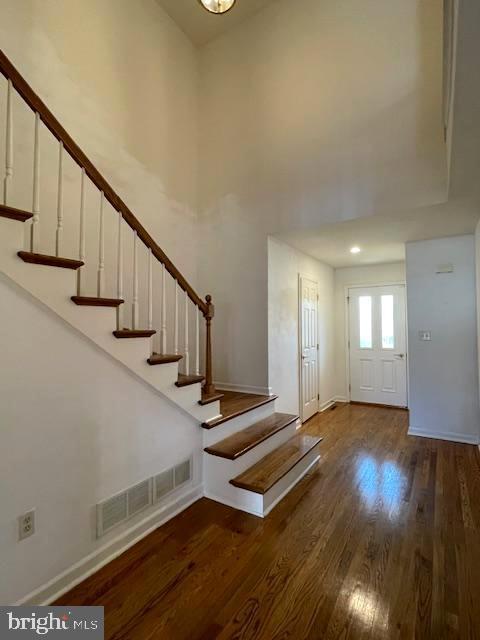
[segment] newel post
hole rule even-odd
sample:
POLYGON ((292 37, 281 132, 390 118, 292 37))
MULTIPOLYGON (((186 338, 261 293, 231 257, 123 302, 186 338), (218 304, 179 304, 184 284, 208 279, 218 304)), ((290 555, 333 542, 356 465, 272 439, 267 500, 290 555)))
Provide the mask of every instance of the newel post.
POLYGON ((205 375, 204 394, 207 396, 214 395, 216 392, 213 382, 212 359, 211 323, 212 319, 214 316, 214 306, 211 301, 212 299, 210 295, 206 295, 206 299, 207 309, 205 314, 206 326, 206 350, 205 375))

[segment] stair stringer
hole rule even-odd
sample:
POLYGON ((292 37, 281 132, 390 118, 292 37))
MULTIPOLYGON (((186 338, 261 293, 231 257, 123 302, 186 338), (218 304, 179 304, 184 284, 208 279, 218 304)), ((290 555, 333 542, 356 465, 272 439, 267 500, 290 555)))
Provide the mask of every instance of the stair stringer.
POLYGON ((16 253, 24 247, 24 224, 12 220, 0 217, 0 272, 52 311, 151 387, 200 422, 212 420, 220 415, 220 405, 218 401, 203 406, 198 403, 201 398, 201 384, 194 384, 187 387, 179 388, 175 385, 178 375, 178 363, 171 363, 151 367, 146 361, 151 354, 151 338, 118 339, 113 336, 116 320, 115 309, 104 307, 84 307, 75 305, 71 299, 76 289, 76 272, 71 270, 31 264, 22 261, 16 253))

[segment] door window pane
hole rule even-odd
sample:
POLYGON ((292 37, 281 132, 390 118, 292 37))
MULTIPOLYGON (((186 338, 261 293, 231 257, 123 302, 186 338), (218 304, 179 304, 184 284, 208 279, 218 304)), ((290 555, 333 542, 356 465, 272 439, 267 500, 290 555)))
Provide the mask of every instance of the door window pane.
POLYGON ((394 328, 393 305, 393 295, 381 295, 381 316, 382 338, 382 349, 394 349, 394 328))
POLYGON ((372 300, 371 296, 359 296, 359 326, 360 348, 372 349, 372 300))

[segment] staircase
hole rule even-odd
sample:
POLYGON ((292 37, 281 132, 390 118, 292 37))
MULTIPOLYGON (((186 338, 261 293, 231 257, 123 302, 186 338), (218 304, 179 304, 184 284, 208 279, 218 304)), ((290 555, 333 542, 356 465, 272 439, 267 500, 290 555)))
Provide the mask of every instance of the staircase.
POLYGON ((263 517, 318 460, 320 439, 298 434, 298 416, 275 412, 275 397, 217 391, 213 385, 211 328, 214 311, 211 296, 200 297, 10 62, 0 50, 0 71, 6 79, 5 175, 3 185, 3 203, 0 207, 0 272, 56 314, 156 391, 162 394, 202 426, 204 437, 204 487, 207 497, 263 517), (14 147, 14 107, 20 98, 33 113, 33 137, 30 154, 33 159, 31 211, 12 206, 12 188, 16 175, 14 162, 27 146, 25 141, 14 147), (58 175, 40 176, 41 144, 47 129, 58 146, 58 175), (78 212, 65 211, 66 189, 77 189, 78 212), (55 193, 55 206, 43 207, 44 190, 55 193), (43 232, 54 229, 51 250, 43 232), (96 247, 97 260, 90 261, 92 241, 96 247), (202 317, 205 324, 203 334, 199 331, 202 317), (77 246, 77 255, 71 256, 72 246, 77 246), (199 356, 203 342, 204 357, 199 356))

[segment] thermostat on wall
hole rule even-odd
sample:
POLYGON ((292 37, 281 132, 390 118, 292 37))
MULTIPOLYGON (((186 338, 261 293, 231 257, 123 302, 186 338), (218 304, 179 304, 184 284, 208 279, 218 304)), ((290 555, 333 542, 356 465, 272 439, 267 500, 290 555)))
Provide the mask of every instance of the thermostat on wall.
POLYGON ((452 273, 454 270, 454 265, 450 263, 445 263, 447 264, 442 264, 437 266, 436 268, 436 272, 437 274, 441 274, 452 273))

